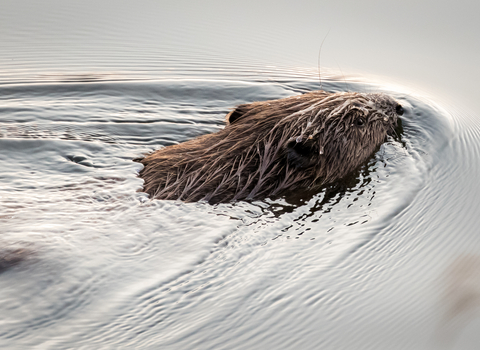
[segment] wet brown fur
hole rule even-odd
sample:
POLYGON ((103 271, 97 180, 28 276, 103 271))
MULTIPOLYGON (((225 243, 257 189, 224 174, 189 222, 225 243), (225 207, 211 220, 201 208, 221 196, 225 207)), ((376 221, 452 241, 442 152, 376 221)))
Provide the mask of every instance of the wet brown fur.
POLYGON ((205 200, 211 203, 276 196, 286 191, 316 188, 340 179, 363 164, 385 140, 387 135, 396 126, 397 114, 401 114, 401 106, 392 98, 384 94, 342 93, 330 93, 323 91, 315 91, 298 96, 275 100, 240 105, 226 116, 227 125, 223 130, 176 145, 160 149, 139 160, 144 166, 139 175, 145 181, 143 190, 152 198, 191 201, 205 200))

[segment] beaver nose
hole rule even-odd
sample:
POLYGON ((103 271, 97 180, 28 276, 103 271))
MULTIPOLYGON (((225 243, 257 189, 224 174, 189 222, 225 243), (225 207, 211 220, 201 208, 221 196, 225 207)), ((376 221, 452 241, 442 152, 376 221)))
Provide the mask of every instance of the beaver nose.
POLYGON ((404 108, 399 104, 397 104, 396 109, 396 114, 400 116, 402 116, 404 113, 404 108))

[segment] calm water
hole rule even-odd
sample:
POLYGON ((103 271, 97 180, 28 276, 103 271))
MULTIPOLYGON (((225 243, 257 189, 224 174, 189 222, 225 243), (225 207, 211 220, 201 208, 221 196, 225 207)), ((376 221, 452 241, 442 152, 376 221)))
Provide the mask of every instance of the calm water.
MULTIPOLYGON (((291 202, 284 199, 216 205, 151 200, 140 191, 143 181, 136 176, 141 166, 131 160, 153 150, 222 129, 224 117, 236 104, 290 96, 319 88, 317 57, 319 45, 329 28, 306 37, 317 41, 283 57, 278 48, 298 42, 281 30, 295 32, 302 19, 295 17, 286 29, 257 22, 269 3, 259 5, 257 13, 209 2, 205 7, 192 3, 148 2, 115 4, 107 2, 5 1, 0 16, 1 48, 0 91, 0 259, 23 258, 0 267, 0 348, 10 349, 477 349, 480 342, 480 266, 479 213, 480 133, 478 113, 468 112, 474 105, 471 79, 459 77, 439 84, 428 79, 429 64, 419 79, 400 86, 401 74, 382 61, 377 70, 359 64, 354 70, 366 71, 361 78, 339 69, 335 73, 323 68, 323 88, 330 91, 384 91, 399 100, 405 108, 401 140, 391 138, 343 187, 329 188, 291 202), (251 28, 240 20, 239 29, 230 29, 233 20, 242 15, 252 20, 251 28), (456 82, 471 93, 456 101, 456 82), (311 56, 312 65, 299 56, 311 56), (420 88, 431 84, 430 94, 420 88)), ((353 15, 326 4, 321 13, 331 11, 348 24, 353 15)), ((401 37, 421 46, 413 33, 414 21, 401 37)), ((464 52, 466 65, 475 57, 458 42, 454 52, 464 52)), ((371 43, 361 51, 367 57, 373 46, 379 50, 392 44, 371 43)), ((277 19, 287 18, 290 5, 271 14, 277 19)), ((334 29, 332 42, 353 26, 334 29)), ((405 63, 412 71, 419 62, 414 59, 405 63)), ((306 2, 304 16, 317 6, 306 2)), ((394 29, 379 21, 391 35, 394 29)), ((358 34, 371 33, 369 25, 358 34)))

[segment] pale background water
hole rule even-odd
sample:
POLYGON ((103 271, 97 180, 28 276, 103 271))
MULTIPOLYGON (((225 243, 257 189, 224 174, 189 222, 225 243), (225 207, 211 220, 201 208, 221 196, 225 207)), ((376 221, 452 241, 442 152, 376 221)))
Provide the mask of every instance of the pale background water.
POLYGON ((25 260, 0 270, 0 348, 11 349, 478 349, 480 345, 480 295, 479 120, 477 109, 480 52, 478 2, 455 2, 305 1, 289 2, 259 1, 1 1, 0 8, 0 257, 19 248, 25 260), (218 205, 149 200, 140 190, 143 181, 136 176, 141 166, 130 160, 152 150, 221 129, 225 115, 235 104, 289 96, 319 88, 318 53, 324 39, 321 55, 323 88, 332 91, 383 91, 397 98, 404 106, 402 143, 390 139, 345 189, 321 192, 293 205, 281 199, 218 205))

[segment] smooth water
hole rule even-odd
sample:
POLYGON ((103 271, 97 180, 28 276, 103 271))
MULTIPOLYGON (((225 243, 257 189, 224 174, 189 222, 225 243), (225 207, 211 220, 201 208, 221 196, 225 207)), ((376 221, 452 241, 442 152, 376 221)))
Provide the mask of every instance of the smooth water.
MULTIPOLYGON (((480 131, 477 117, 463 105, 445 104, 414 89, 393 85, 388 79, 355 78, 340 71, 335 77, 323 71, 322 88, 329 91, 388 92, 405 106, 401 139, 391 139, 342 187, 330 187, 292 202, 284 199, 213 205, 152 200, 141 191, 142 181, 137 175, 142 166, 131 160, 153 150, 222 129, 224 116, 237 104, 285 97, 320 88, 317 68, 299 63, 271 65, 261 62, 262 51, 245 57, 227 57, 218 52, 229 47, 221 34, 195 45, 188 28, 196 26, 199 34, 209 21, 191 23, 193 9, 183 12, 172 4, 142 6, 104 3, 20 2, 5 2, 2 21, 3 45, 0 76, 0 293, 0 348, 10 349, 476 349, 480 343, 480 274, 479 209, 480 131), (177 25, 168 13, 184 14, 177 25), (207 52, 210 45, 218 51, 207 52)), ((269 37, 243 37, 243 48, 258 46, 269 37)), ((198 9, 199 18, 214 18, 206 9, 198 9)), ((227 14, 216 23, 231 23, 227 14)))

